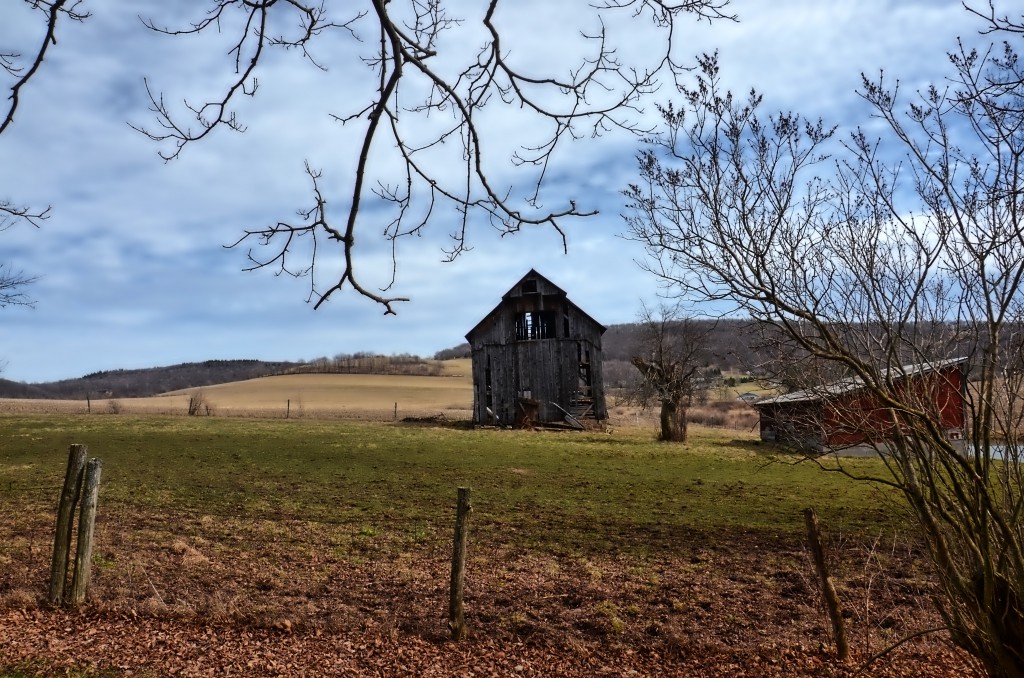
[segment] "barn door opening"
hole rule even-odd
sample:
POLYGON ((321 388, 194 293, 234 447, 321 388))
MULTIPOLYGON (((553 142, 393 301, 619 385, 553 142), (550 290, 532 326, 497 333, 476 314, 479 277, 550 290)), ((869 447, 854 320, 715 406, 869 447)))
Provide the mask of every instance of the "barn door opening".
POLYGON ((577 391, 577 398, 578 404, 588 404, 592 403, 593 390, 593 376, 591 362, 591 354, 589 346, 584 346, 584 343, 577 341, 578 368, 577 391))

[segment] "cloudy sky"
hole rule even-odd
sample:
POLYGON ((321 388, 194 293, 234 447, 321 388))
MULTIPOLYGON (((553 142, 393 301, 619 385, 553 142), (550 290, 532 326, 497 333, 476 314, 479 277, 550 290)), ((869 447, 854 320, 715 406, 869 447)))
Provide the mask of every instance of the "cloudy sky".
MULTIPOLYGON (((0 233, 0 261, 40 278, 30 289, 35 307, 0 309, 0 352, 5 378, 33 382, 80 376, 95 371, 217 359, 299 360, 359 351, 429 355, 463 341, 464 335, 528 269, 534 268, 565 289, 573 300, 605 325, 633 321, 642 299, 652 301, 659 291, 655 280, 636 266, 644 251, 625 239, 620 191, 633 179, 637 139, 615 134, 564 148, 545 195, 554 204, 562 195, 580 198, 600 215, 566 224, 568 255, 556 233, 537 229, 502 239, 486 222, 470 223, 469 252, 448 264, 441 260, 455 221, 442 212, 424 234, 399 243, 394 295, 411 297, 394 316, 346 289, 316 311, 306 301, 310 281, 276 276, 268 270, 245 273, 246 248, 225 249, 246 229, 286 220, 311 202, 304 161, 324 171, 323 187, 336 220, 344 211, 362 121, 341 128, 329 115, 355 112, 367 105, 371 73, 358 57, 373 45, 368 23, 357 42, 342 32, 317 47, 326 72, 316 70, 295 51, 276 54, 259 73, 260 91, 236 107, 247 132, 218 131, 168 164, 156 155, 161 148, 128 125, 155 126, 142 78, 176 106, 184 96, 196 100, 225 82, 231 64, 224 41, 154 35, 141 24, 139 14, 170 25, 184 25, 200 2, 143 1, 87 0, 88 22, 63 26, 43 70, 24 92, 15 125, 0 137, 0 198, 53 209, 40 230, 19 226, 0 233)), ((980 23, 955 0, 732 0, 739 23, 680 23, 678 58, 718 49, 726 82, 739 92, 757 86, 771 109, 796 110, 846 127, 870 123, 869 112, 856 95, 861 72, 893 74, 908 91, 948 74, 947 54, 959 36, 978 44, 980 23)), ((513 0, 505 3, 498 25, 510 33, 504 49, 525 68, 548 68, 581 54, 580 29, 593 30, 597 18, 584 12, 588 1, 513 0)), ((358 271, 368 286, 381 287, 390 280, 390 246, 379 237, 384 223, 371 205, 360 227, 358 271)), ((40 35, 38 16, 9 0, 0 7, 0 52, 30 49, 40 35)), ((643 27, 621 20, 613 25, 623 58, 643 60, 650 37, 643 27)), ((489 119, 502 142, 516 141, 530 132, 520 117, 495 110, 489 119)), ((471 21, 445 45, 472 56, 479 44, 478 25, 471 21)), ((471 16, 478 1, 451 2, 450 14, 471 16)), ((671 90, 664 86, 649 102, 670 100, 671 90)))

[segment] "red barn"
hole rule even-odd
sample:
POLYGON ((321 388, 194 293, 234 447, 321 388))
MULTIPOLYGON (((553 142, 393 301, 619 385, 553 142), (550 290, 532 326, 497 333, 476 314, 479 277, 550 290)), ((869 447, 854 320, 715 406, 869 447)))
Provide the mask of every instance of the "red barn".
MULTIPOLYGON (((815 449, 842 448, 883 442, 892 436, 906 416, 884 405, 879 397, 866 389, 860 379, 855 378, 762 400, 754 404, 760 415, 761 440, 788 442, 815 449)), ((926 364, 902 366, 892 380, 894 398, 902 402, 908 402, 934 419, 953 441, 962 438, 965 421, 966 358, 959 358, 926 364)))

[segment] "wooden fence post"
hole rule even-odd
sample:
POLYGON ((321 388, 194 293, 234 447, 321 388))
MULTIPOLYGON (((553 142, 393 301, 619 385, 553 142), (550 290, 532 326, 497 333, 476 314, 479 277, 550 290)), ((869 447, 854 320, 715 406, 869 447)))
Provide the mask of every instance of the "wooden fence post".
POLYGON ((827 565, 821 540, 819 526, 816 514, 813 508, 806 508, 804 512, 808 538, 818 574, 821 580, 825 602, 832 626, 836 644, 837 655, 840 660, 846 661, 849 657, 849 648, 846 637, 840 602, 827 565))
POLYGON ((68 567, 70 556, 72 528, 74 520, 74 510, 79 498, 81 489, 81 477, 85 464, 87 449, 86 445, 72 444, 69 450, 69 456, 64 483, 57 509, 57 517, 48 593, 48 601, 55 606, 61 603, 67 579, 68 567))
POLYGON ((449 620, 448 624, 452 640, 457 641, 463 640, 466 636, 467 631, 464 616, 463 591, 468 525, 468 516, 471 510, 470 499, 470 488, 461 486, 458 490, 457 509, 454 536, 449 605, 449 620))
POLYGON ((81 510, 78 531, 78 539, 75 557, 75 566, 69 602, 72 607, 84 603, 90 578, 93 540, 99 486, 103 462, 98 458, 92 458, 87 465, 83 484, 81 510))

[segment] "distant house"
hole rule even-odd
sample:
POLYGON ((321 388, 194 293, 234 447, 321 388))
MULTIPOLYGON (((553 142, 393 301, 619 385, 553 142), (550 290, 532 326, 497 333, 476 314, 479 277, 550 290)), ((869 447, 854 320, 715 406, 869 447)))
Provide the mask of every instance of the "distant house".
POLYGON ((737 396, 736 400, 751 404, 755 403, 761 399, 761 396, 755 393, 751 392, 746 392, 737 396))
MULTIPOLYGON (((843 448, 880 443, 891 437, 898 426, 899 417, 866 390, 860 379, 847 379, 820 387, 763 399, 753 404, 760 416, 760 435, 762 440, 785 442, 812 449, 843 448)), ((909 365, 901 368, 893 383, 901 396, 910 395, 933 415, 950 440, 961 439, 966 419, 964 393, 966 380, 964 359, 954 359, 923 365, 909 365)))
POLYGON ((569 300, 565 292, 532 268, 466 336, 471 347, 474 396, 474 422, 481 424, 530 426, 536 423, 558 422, 580 427, 583 418, 607 419, 602 372, 602 335, 607 329, 569 300))

